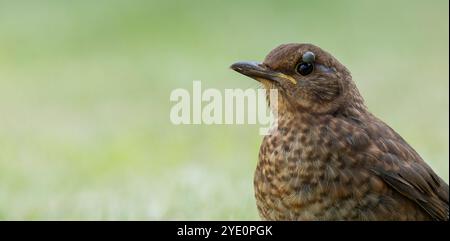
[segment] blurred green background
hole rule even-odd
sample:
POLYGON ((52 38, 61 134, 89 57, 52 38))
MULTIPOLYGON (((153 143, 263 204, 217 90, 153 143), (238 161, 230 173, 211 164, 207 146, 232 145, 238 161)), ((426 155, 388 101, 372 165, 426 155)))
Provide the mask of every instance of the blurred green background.
POLYGON ((274 46, 289 42, 310 42, 322 47, 334 55, 349 68, 371 111, 398 131, 447 182, 449 174, 449 95, 448 0, 318 1, 114 1, 83 1, 42 0, 38 1, 0 1, 0 219, 22 220, 77 219, 135 219, 156 220, 203 219, 210 220, 225 219, 252 220, 258 218, 253 195, 253 174, 261 138, 258 125, 172 125, 169 119, 171 89, 180 88, 192 89, 192 80, 202 80, 202 88, 257 88, 257 83, 228 69, 229 65, 238 60, 261 60, 274 46))

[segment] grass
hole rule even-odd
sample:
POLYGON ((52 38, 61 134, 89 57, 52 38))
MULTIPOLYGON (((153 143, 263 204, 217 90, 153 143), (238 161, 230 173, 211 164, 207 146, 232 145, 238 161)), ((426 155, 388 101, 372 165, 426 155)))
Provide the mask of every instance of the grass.
POLYGON ((337 56, 351 71, 370 109, 401 134, 444 179, 448 181, 449 140, 448 97, 448 1, 350 1, 175 1, 45 1, 12 1, 0 3, 0 144, 0 219, 22 220, 75 219, 143 219, 147 220, 200 219, 230 219, 249 220, 258 219, 253 196, 252 178, 261 139, 256 125, 228 126, 224 125, 174 126, 169 121, 170 104, 169 95, 174 88, 192 89, 192 80, 202 80, 202 88, 256 88, 256 83, 229 70, 227 66, 238 60, 261 60, 269 50, 281 43, 292 42, 310 42, 320 46, 337 56))

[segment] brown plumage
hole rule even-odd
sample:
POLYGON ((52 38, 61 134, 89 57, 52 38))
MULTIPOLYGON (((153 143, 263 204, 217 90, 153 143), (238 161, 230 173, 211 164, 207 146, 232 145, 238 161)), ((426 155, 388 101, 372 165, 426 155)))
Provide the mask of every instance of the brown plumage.
POLYGON ((254 185, 258 211, 262 219, 267 220, 449 220, 449 187, 422 159, 406 141, 391 128, 369 112, 347 69, 331 55, 318 47, 310 44, 284 44, 271 51, 262 64, 243 62, 233 64, 231 68, 261 82, 266 89, 275 89, 279 90, 278 107, 278 127, 264 138, 260 148, 259 161, 255 172, 254 185))

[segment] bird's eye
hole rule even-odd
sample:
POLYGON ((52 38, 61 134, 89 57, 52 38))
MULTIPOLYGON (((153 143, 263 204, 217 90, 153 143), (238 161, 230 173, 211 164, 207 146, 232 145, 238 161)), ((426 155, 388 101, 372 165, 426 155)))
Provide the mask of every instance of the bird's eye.
POLYGON ((298 73, 304 76, 309 75, 313 70, 314 69, 313 64, 309 63, 301 62, 303 63, 298 64, 297 68, 296 69, 298 73))

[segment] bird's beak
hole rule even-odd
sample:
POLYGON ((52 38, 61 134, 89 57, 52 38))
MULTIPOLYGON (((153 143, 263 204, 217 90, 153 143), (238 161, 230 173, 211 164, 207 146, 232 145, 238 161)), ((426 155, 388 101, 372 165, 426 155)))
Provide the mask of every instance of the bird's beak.
POLYGON ((292 77, 284 74, 283 73, 271 70, 259 63, 255 62, 237 62, 230 66, 230 68, 242 74, 252 78, 258 81, 265 80, 273 81, 279 83, 281 83, 285 81, 289 81, 296 85, 297 81, 292 77))

